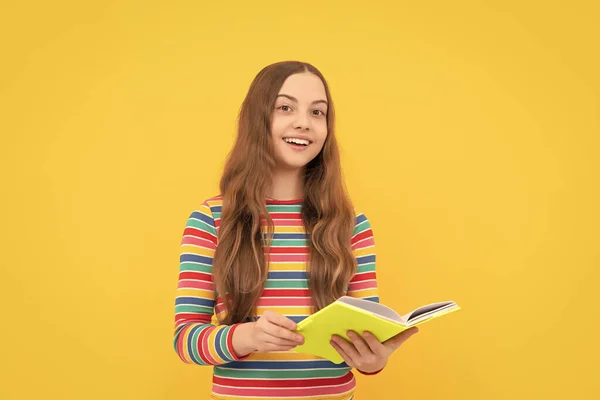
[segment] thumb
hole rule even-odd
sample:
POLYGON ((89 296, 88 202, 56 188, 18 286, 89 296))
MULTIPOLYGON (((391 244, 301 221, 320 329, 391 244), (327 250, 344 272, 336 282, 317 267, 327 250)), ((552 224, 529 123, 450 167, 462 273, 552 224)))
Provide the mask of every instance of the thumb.
POLYGON ((414 327, 404 331, 388 340, 384 342, 384 346, 393 351, 397 349, 407 340, 412 336, 418 332, 418 328, 414 327))

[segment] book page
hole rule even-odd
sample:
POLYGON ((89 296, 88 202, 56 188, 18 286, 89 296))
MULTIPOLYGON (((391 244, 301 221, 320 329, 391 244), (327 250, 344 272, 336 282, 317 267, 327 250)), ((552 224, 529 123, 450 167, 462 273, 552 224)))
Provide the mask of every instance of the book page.
POLYGON ((430 304, 419 308, 410 313, 405 316, 408 322, 413 322, 413 321, 422 317, 426 317, 430 315, 455 305, 455 303, 451 301, 446 302, 442 302, 430 304))
POLYGON ((387 319, 397 322, 403 323, 404 322, 403 318, 390 308, 382 304, 367 300, 360 299, 347 296, 343 296, 338 301, 351 305, 387 319))

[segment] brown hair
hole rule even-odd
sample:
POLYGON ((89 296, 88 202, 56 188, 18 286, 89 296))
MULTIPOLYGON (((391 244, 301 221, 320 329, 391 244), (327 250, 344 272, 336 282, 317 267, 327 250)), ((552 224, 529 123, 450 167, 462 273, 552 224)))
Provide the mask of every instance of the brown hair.
POLYGON ((271 139, 271 117, 278 92, 286 79, 291 75, 308 71, 321 79, 325 88, 328 103, 327 118, 328 134, 322 150, 306 167, 302 216, 308 238, 310 257, 308 272, 309 288, 316 312, 342 295, 356 268, 356 262, 350 245, 355 223, 354 210, 343 183, 338 146, 334 129, 334 108, 327 82, 318 69, 306 62, 286 61, 270 65, 261 70, 252 82, 239 114, 237 138, 226 162, 220 185, 223 203, 217 246, 213 262, 213 271, 217 291, 220 295, 226 310, 222 323, 231 324, 244 321, 253 316, 267 278, 268 270, 264 252, 269 250, 273 232, 273 223, 266 209, 266 200, 275 163, 271 139), (266 224, 267 232, 261 230, 261 224, 266 224))

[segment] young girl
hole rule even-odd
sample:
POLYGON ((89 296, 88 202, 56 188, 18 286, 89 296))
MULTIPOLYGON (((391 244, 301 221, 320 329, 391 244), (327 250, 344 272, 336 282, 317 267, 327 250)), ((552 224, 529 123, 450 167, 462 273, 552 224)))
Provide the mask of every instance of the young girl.
POLYGON ((375 374, 383 369, 390 354, 415 332, 416 328, 404 332, 384 343, 379 342, 367 332, 348 332, 351 342, 335 335, 330 343, 346 361, 339 365, 317 357, 290 351, 304 340, 296 330, 296 323, 344 295, 379 301, 376 279, 374 241, 370 223, 364 214, 355 213, 344 187, 334 127, 334 108, 326 80, 314 66, 299 62, 281 62, 265 67, 254 80, 240 110, 237 140, 227 161, 220 184, 220 194, 203 202, 188 218, 181 245, 180 270, 175 309, 174 349, 184 362, 213 367, 212 399, 353 399, 356 382, 352 370, 365 374, 375 374))

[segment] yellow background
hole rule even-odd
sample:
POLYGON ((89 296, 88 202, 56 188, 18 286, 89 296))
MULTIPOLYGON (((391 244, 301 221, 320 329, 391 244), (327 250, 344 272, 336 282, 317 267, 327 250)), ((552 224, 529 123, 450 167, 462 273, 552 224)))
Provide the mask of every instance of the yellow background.
POLYGON ((378 246, 378 270, 382 301, 403 312, 430 301, 454 299, 464 310, 427 325, 395 354, 384 374, 359 378, 358 399, 591 399, 600 396, 598 380, 599 189, 600 83, 598 3, 593 1, 399 2, 291 2, 141 1, 63 2, 3 3, 0 14, 1 262, 0 399, 205 399, 210 391, 210 369, 181 364, 172 349, 173 305, 178 268, 179 242, 187 215, 206 198, 216 194, 221 165, 232 143, 236 113, 254 75, 266 64, 285 59, 307 60, 321 69, 330 82, 339 117, 338 125, 346 178, 357 208, 372 220, 378 246))

